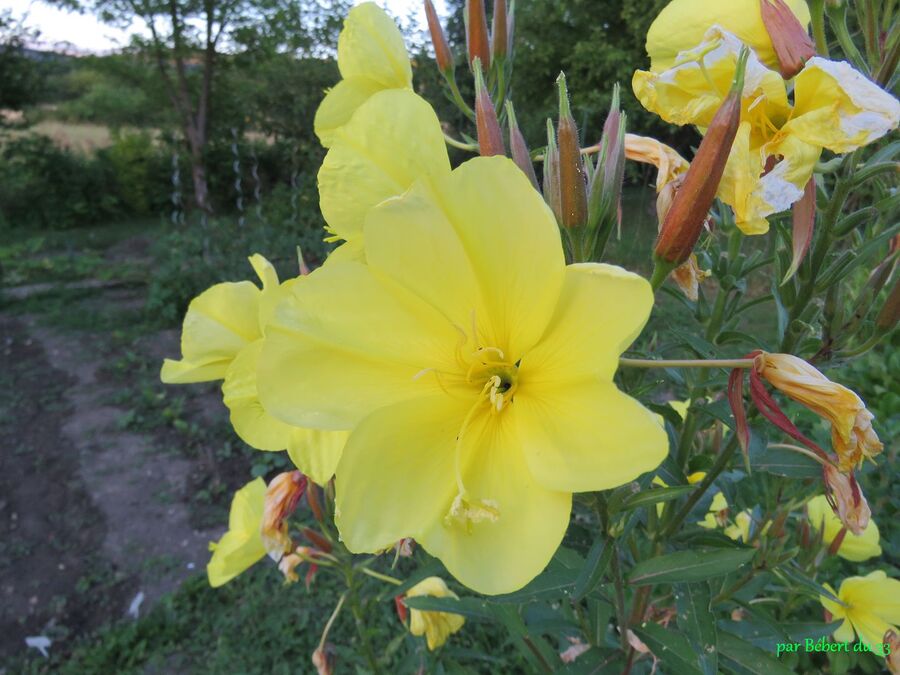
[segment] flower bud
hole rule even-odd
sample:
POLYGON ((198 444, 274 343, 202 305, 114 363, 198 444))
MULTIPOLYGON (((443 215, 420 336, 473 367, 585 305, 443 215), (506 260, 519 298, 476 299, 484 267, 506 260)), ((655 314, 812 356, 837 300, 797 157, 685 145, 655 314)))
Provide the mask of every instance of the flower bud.
POLYGON ((483 68, 490 69, 490 48, 486 13, 483 0, 466 0, 466 10, 465 17, 468 57, 471 68, 476 71, 475 60, 479 58, 483 68))
MULTIPOLYGON (((433 650, 445 643, 449 636, 462 628, 464 621, 461 615, 442 612, 411 609, 409 630, 414 635, 420 636, 425 634, 428 649, 433 650)), ((443 580, 438 577, 428 577, 411 588, 406 592, 406 597, 426 596, 441 598, 457 598, 456 594, 451 591, 443 580)))
POLYGON ((893 329, 897 324, 900 317, 900 278, 895 283, 876 319, 876 329, 881 332, 885 333, 893 329))
POLYGON ((506 0, 495 0, 493 10, 491 40, 492 54, 495 60, 501 60, 506 56, 508 48, 508 21, 506 0))
POLYGON ((333 548, 331 543, 328 539, 318 532, 305 526, 302 530, 305 537, 317 547, 321 551, 325 553, 330 553, 333 548))
POLYGON ((696 244, 716 194, 739 126, 745 67, 749 53, 745 47, 738 58, 733 86, 713 118, 691 164, 666 216, 656 243, 654 254, 656 265, 654 272, 654 287, 658 287, 669 271, 687 260, 696 244))
POLYGON ((845 472, 851 471, 866 458, 872 459, 883 451, 883 446, 872 428, 871 421, 875 417, 866 408, 862 400, 851 390, 826 378, 822 373, 806 362, 792 355, 762 353, 757 359, 757 372, 777 389, 830 422, 832 426, 832 446, 838 456, 840 469, 845 472))
POLYGON ((518 126, 512 101, 507 100, 505 104, 509 126, 509 145, 514 162, 525 174, 536 190, 539 190, 537 179, 533 163, 524 138, 518 126))
MULTIPOLYGON (((793 277, 803 260, 810 245, 813 235, 816 213, 816 186, 814 178, 810 178, 804 189, 804 193, 800 200, 794 203, 792 210, 792 262, 781 283, 785 283, 793 277)), ((769 0, 762 0, 763 4, 769 0)))
POLYGON ((625 165, 625 116, 620 110, 618 85, 616 84, 609 113, 604 124, 597 164, 592 177, 588 199, 588 227, 598 229, 605 234, 604 241, 614 225, 619 226, 621 219, 621 199, 625 165))
POLYGON ((515 27, 515 0, 511 0, 507 14, 507 48, 506 55, 509 56, 513 54, 514 29, 515 27))
POLYGON ((888 646, 884 650, 886 657, 886 665, 891 675, 900 675, 900 636, 894 628, 890 628, 885 633, 883 637, 883 643, 888 646))
POLYGON ((548 117, 547 122, 547 147, 544 160, 543 185, 543 195, 546 202, 554 213, 558 223, 562 223, 561 214, 559 172, 559 155, 552 122, 548 117))
POLYGON ((493 103, 485 85, 481 67, 480 59, 476 57, 474 64, 476 93, 475 102, 476 124, 479 147, 481 156, 505 155, 505 149, 503 144, 502 133, 493 103))
POLYGON ((826 496, 834 512, 846 528, 855 535, 860 536, 868 525, 871 515, 869 506, 853 474, 844 474, 831 464, 826 464, 823 469, 823 474, 826 490, 826 496))
POLYGON ((446 75, 453 70, 453 57, 446 36, 435 9, 431 0, 425 0, 424 4, 427 22, 439 70, 446 75))
POLYGON ((277 562, 281 560, 282 556, 291 550, 292 542, 288 533, 288 525, 287 520, 296 508, 307 487, 307 477, 299 471, 283 472, 270 482, 266 491, 263 516, 261 527, 261 536, 268 555, 277 562))
POLYGON ((557 81, 559 88, 559 117, 557 134, 559 151, 559 176, 561 225, 568 228, 576 228, 584 225, 587 220, 587 208, 586 185, 583 160, 581 156, 577 129, 570 111, 565 75, 561 72, 557 81))
POLYGON ((773 48, 779 63, 779 69, 784 79, 791 79, 800 72, 807 61, 816 54, 815 46, 806 29, 783 0, 760 0, 762 20, 771 40, 773 48))

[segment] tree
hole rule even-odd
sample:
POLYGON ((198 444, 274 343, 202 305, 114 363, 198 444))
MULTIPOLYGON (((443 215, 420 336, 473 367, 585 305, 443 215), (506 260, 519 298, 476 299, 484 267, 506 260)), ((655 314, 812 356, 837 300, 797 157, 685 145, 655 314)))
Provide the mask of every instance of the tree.
POLYGON ((10 11, 6 10, 0 12, 0 84, 0 109, 5 108, 17 110, 35 101, 39 90, 40 80, 34 62, 27 57, 24 50, 26 40, 36 38, 37 32, 24 26, 21 21, 15 19, 10 11))

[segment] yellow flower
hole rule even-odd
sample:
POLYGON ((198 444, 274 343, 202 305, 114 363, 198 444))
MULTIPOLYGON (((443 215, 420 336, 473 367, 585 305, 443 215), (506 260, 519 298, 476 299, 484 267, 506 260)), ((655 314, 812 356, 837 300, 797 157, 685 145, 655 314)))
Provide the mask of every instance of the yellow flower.
MULTIPOLYGON (((464 619, 461 615, 444 612, 426 611, 411 609, 409 630, 413 635, 420 636, 425 635, 428 649, 433 650, 441 646, 446 642, 450 635, 460 630, 464 624, 464 619)), ((440 577, 428 577, 417 584, 407 591, 406 597, 414 597, 425 596, 441 598, 457 598, 458 596, 448 588, 445 582, 440 577)))
POLYGON ((726 536, 733 540, 746 543, 750 541, 750 529, 752 522, 752 516, 750 510, 745 510, 738 513, 735 517, 734 523, 725 527, 723 531, 726 536))
POLYGON ((884 571, 875 571, 863 577, 851 577, 844 580, 840 587, 839 592, 835 593, 829 585, 825 585, 844 605, 839 604, 825 597, 820 597, 821 603, 834 619, 843 619, 843 624, 834 632, 834 640, 841 642, 851 642, 855 634, 860 641, 872 648, 873 652, 884 656, 883 644, 884 636, 889 630, 897 632, 897 625, 900 621, 900 581, 887 577, 884 571))
POLYGON ((412 89, 412 72, 410 62, 401 33, 391 18, 373 2, 365 2, 351 9, 344 22, 343 28, 339 36, 337 60, 342 80, 329 91, 317 110, 314 123, 315 131, 324 147, 331 147, 335 132, 350 120, 357 108, 376 92, 387 89, 412 89))
MULTIPOLYGON (((737 225, 745 234, 762 234, 768 230, 768 216, 784 210, 800 199, 823 149, 843 154, 879 139, 897 126, 900 115, 900 103, 847 64, 815 57, 809 60, 794 81, 792 106, 788 99, 787 83, 752 53, 747 64, 740 125, 717 196, 734 209, 737 225)), ((636 71, 632 88, 645 108, 678 125, 694 124, 703 132, 728 91, 742 43, 738 37, 715 25, 697 45, 686 47, 665 71, 636 71)))
POLYGON ((873 414, 867 410, 862 400, 851 390, 826 378, 821 372, 802 359, 786 354, 762 353, 757 359, 757 369, 761 376, 780 391, 830 422, 832 426, 832 446, 838 457, 841 471, 848 472, 868 458, 872 459, 882 452, 883 447, 872 427, 873 414))
POLYGON ((612 381, 620 355, 640 332, 652 307, 652 293, 645 279, 610 265, 586 264, 566 267, 555 218, 519 168, 505 157, 471 159, 442 179, 416 182, 402 197, 387 200, 369 212, 365 221, 366 265, 338 261, 313 272, 279 308, 267 331, 259 373, 263 405, 286 423, 325 429, 353 429, 336 473, 336 521, 345 544, 353 552, 379 552, 403 537, 413 537, 465 584, 481 592, 495 594, 519 589, 547 565, 570 522, 571 492, 604 489, 623 484, 658 466, 666 452, 666 435, 649 411, 617 389, 612 381))
POLYGON ((236 492, 232 500, 229 517, 229 529, 217 543, 210 543, 210 550, 214 553, 207 566, 208 578, 211 586, 220 587, 250 567, 265 556, 266 552, 260 531, 263 515, 266 485, 262 478, 256 478, 236 492))
POLYGON ((328 432, 292 427, 269 415, 261 405, 257 391, 256 374, 257 364, 263 343, 263 331, 278 301, 287 296, 291 287, 301 279, 292 279, 280 284, 274 267, 262 255, 256 254, 248 259, 264 287, 260 290, 250 281, 220 283, 206 290, 190 302, 183 324, 181 342, 182 360, 165 359, 160 378, 166 384, 194 383, 223 379, 223 401, 229 409, 231 422, 237 434, 249 445, 260 450, 277 451, 286 449, 298 468, 319 484, 327 482, 332 476, 348 433, 344 431, 328 432))
MULTIPOLYGON (((836 555, 857 563, 882 554, 882 550, 879 544, 880 534, 875 521, 870 519, 861 535, 855 535, 848 530, 845 534, 836 555)), ((844 526, 840 520, 834 513, 825 496, 821 495, 810 500, 807 504, 808 520, 814 528, 823 532, 823 539, 826 544, 831 544, 844 526)))
POLYGON ((723 493, 719 492, 714 496, 704 520, 697 523, 700 527, 707 529, 714 529, 726 526, 728 521, 729 507, 726 499, 723 493))
MULTIPOLYGON (((731 33, 754 50, 762 62, 770 68, 777 68, 779 64, 768 32, 763 22, 759 0, 729 0, 718 2, 707 0, 673 0, 664 8, 651 25, 647 35, 646 50, 651 59, 651 70, 661 72, 673 66, 679 53, 692 48, 701 42, 708 29, 716 25, 731 33)), ((787 4, 804 27, 811 21, 806 0, 785 0, 787 4)))
POLYGON ((377 93, 361 106, 350 122, 333 134, 333 142, 318 173, 318 183, 321 209, 329 230, 335 238, 347 241, 328 258, 328 263, 364 260, 363 220, 370 209, 385 200, 403 194, 416 179, 444 178, 450 174, 450 165, 440 124, 434 111, 424 99, 407 90, 392 90, 377 93))

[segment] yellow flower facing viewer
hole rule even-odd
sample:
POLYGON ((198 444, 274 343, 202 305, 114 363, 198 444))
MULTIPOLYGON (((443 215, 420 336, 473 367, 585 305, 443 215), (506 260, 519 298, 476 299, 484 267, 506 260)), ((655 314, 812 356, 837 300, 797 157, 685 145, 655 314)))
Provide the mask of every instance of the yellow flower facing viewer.
MULTIPOLYGON (((733 208, 738 227, 746 234, 762 234, 768 230, 768 216, 784 210, 800 199, 824 148, 842 154, 876 141, 897 126, 900 116, 900 102, 845 63, 812 57, 793 81, 793 105, 789 102, 786 82, 751 53, 747 66, 740 125, 717 196, 733 208)), ((728 91, 742 43, 737 37, 718 26, 711 27, 698 45, 685 45, 670 68, 662 71, 636 71, 632 85, 643 106, 673 124, 697 126, 703 132, 728 91)))
POLYGON ((883 641, 886 633, 890 630, 897 632, 897 625, 900 621, 900 581, 888 577, 884 571, 875 571, 863 577, 849 577, 843 581, 837 594, 829 585, 825 585, 844 605, 839 604, 821 595, 820 602, 835 620, 844 620, 834 634, 834 640, 841 642, 850 642, 857 636, 860 641, 870 646, 873 652, 883 656, 883 641))
MULTIPOLYGON (((717 25, 736 35, 738 39, 752 48, 767 67, 777 69, 779 64, 771 39, 763 21, 759 0, 729 0, 718 2, 707 0, 673 0, 664 8, 651 25, 647 35, 646 50, 651 60, 651 71, 662 72, 673 66, 680 52, 699 44, 710 26, 717 25)), ((806 0, 785 0, 787 4, 803 26, 807 26, 811 20, 806 0)))
POLYGON ((314 122, 315 131, 323 146, 331 147, 335 132, 349 121, 358 107, 375 93, 387 89, 412 89, 412 70, 402 35, 393 20, 373 2, 365 2, 351 9, 346 18, 338 40, 337 62, 342 79, 328 92, 317 110, 314 122))
MULTIPOLYGON (((444 612, 426 611, 410 608, 410 618, 409 631, 416 636, 425 636, 428 649, 435 650, 446 642, 450 635, 460 630, 465 622, 461 615, 444 612)), ((459 598, 456 594, 448 588, 445 582, 440 577, 428 577, 415 585, 407 591, 406 597, 416 597, 425 596, 441 598, 459 598)))
MULTIPOLYGON (((880 539, 879 531, 875 521, 870 519, 867 526, 860 535, 855 535, 848 530, 845 534, 841 544, 837 551, 838 556, 854 562, 859 562, 881 555, 882 551, 879 543, 880 539)), ((810 524, 816 529, 822 531, 825 544, 830 545, 845 526, 834 513, 825 496, 821 495, 810 500, 807 504, 807 513, 810 524)))
POLYGON ((256 378, 257 363, 263 342, 263 333, 276 305, 300 279, 292 279, 280 284, 274 267, 261 255, 255 253, 249 260, 263 287, 259 288, 249 281, 219 283, 208 289, 191 301, 183 323, 181 340, 182 360, 165 359, 160 377, 165 384, 179 384, 223 380, 223 401, 230 411, 230 420, 236 432, 246 443, 259 450, 278 451, 286 449, 297 467, 319 484, 323 484, 331 478, 348 434, 344 431, 328 432, 292 427, 269 415, 259 401, 256 378))
POLYGON ((287 423, 325 429, 353 428, 336 474, 336 521, 345 544, 353 552, 376 552, 405 537, 413 537, 467 586, 491 595, 518 589, 540 572, 551 558, 568 526, 572 493, 622 485, 658 465, 666 453, 666 435, 651 413, 616 388, 612 381, 620 353, 638 336, 653 303, 647 280, 612 266, 595 264, 566 266, 555 218, 519 168, 505 157, 471 159, 442 179, 416 182, 403 196, 383 202, 367 214, 364 227, 366 264, 336 261, 314 271, 279 308, 268 330, 258 373, 264 407, 287 423))
POLYGON ((256 478, 237 491, 232 500, 229 516, 229 530, 215 543, 210 543, 210 549, 213 554, 207 566, 208 578, 211 586, 218 587, 223 585, 267 555, 261 534, 266 486, 262 478, 256 478))

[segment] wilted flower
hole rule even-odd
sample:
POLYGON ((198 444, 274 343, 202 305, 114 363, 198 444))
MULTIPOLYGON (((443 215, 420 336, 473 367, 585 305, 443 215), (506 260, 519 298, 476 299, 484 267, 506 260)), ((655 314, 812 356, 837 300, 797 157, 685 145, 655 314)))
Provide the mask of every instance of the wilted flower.
POLYGON ((256 478, 236 492, 232 500, 229 517, 229 530, 215 543, 210 543, 210 550, 214 553, 207 566, 207 572, 210 585, 214 587, 221 586, 266 556, 266 549, 263 543, 260 530, 263 514, 266 486, 262 478, 256 478))
POLYGON ((293 513, 307 486, 307 478, 299 471, 282 472, 270 482, 265 495, 264 514, 261 525, 262 538, 268 554, 277 562, 292 548, 292 542, 288 532, 288 524, 287 520, 293 513))
MULTIPOLYGON (((441 646, 446 642, 450 635, 460 630, 465 622, 461 615, 444 612, 426 611, 411 608, 409 629, 412 634, 418 636, 425 635, 428 649, 433 650, 441 646)), ((428 577, 415 585, 407 591, 406 597, 415 597, 424 596, 442 598, 459 598, 456 594, 448 588, 445 582, 440 577, 428 577)))
POLYGON ((333 675, 334 669, 334 662, 335 660, 332 648, 329 644, 322 644, 313 653, 311 659, 316 671, 317 675, 333 675))
POLYGON ((843 473, 830 464, 826 464, 823 468, 823 477, 826 489, 826 496, 835 513, 843 525, 852 533, 858 536, 862 535, 870 522, 871 512, 868 504, 854 476, 850 474, 843 473))
MULTIPOLYGON (((657 193, 661 193, 664 187, 668 185, 684 174, 689 169, 689 163, 675 150, 669 146, 653 138, 626 133, 624 139, 625 157, 630 160, 654 165, 657 169, 656 187, 657 193)), ((665 213, 660 218, 660 223, 664 219, 665 213)))
POLYGON ((640 332, 653 301, 647 281, 613 266, 593 264, 566 266, 555 220, 517 166, 504 157, 479 157, 462 164, 443 180, 419 181, 407 192, 372 209, 365 218, 366 263, 330 262, 309 275, 268 326, 260 373, 264 404, 289 424, 305 420, 319 428, 354 429, 336 478, 336 521, 345 545, 353 552, 376 552, 411 536, 467 586, 488 594, 518 590, 546 566, 568 526, 572 492, 602 489, 622 484, 655 467, 666 454, 666 436, 649 411, 619 391, 611 381, 621 353, 640 332))
POLYGON ((897 625, 900 621, 900 581, 887 577, 886 572, 878 570, 863 577, 849 577, 842 582, 839 592, 835 593, 832 587, 825 585, 843 604, 838 603, 826 597, 820 595, 820 601, 833 620, 843 619, 843 623, 834 633, 834 640, 841 642, 852 642, 855 635, 876 654, 886 656, 882 640, 888 631, 898 632, 897 625))
MULTIPOLYGON (((746 234, 762 234, 768 230, 767 216, 785 210, 801 198, 824 148, 842 154, 874 142, 896 127, 900 118, 900 102, 844 62, 831 61, 818 57, 811 58, 793 81, 793 104, 788 100, 788 84, 777 72, 767 69, 752 52, 748 61, 741 102, 740 123, 718 191, 718 197, 733 208, 737 226, 746 234)), ((729 29, 714 24, 700 41, 682 44, 677 58, 664 70, 636 71, 631 85, 643 106, 673 124, 698 126, 705 133, 733 78, 739 54, 744 45, 729 29)), ((715 8, 736 3, 703 3, 715 8)), ((671 33, 680 40, 685 33, 677 29, 671 33)))
POLYGON ((840 469, 847 472, 867 459, 872 459, 882 452, 883 446, 872 427, 871 421, 875 417, 865 407, 863 402, 854 392, 839 384, 832 382, 819 371, 804 360, 788 354, 773 354, 762 352, 756 359, 756 371, 778 390, 829 421, 832 426, 832 446, 838 456, 840 469))
POLYGON ((711 275, 711 271, 700 269, 696 254, 691 254, 687 261, 682 264, 674 270, 671 275, 673 280, 688 299, 695 302, 699 299, 699 283, 711 275))
MULTIPOLYGON (((875 521, 870 519, 867 525, 860 535, 845 531, 836 553, 840 557, 856 562, 863 561, 873 557, 881 555, 882 550, 879 544, 880 535, 875 521)), ((823 541, 827 544, 832 544, 846 527, 833 511, 827 499, 823 494, 810 500, 806 506, 809 521, 813 527, 822 532, 823 541)))
POLYGON ((888 646, 885 651, 887 652, 886 663, 891 675, 900 675, 900 636, 894 628, 887 630, 883 638, 884 644, 888 646))
POLYGON ((334 133, 349 121, 360 105, 377 92, 387 89, 412 89, 412 70, 402 35, 393 20, 373 2, 365 2, 351 9, 346 18, 338 40, 337 60, 342 79, 329 91, 317 110, 314 123, 315 131, 323 146, 330 147, 333 141, 334 133))

